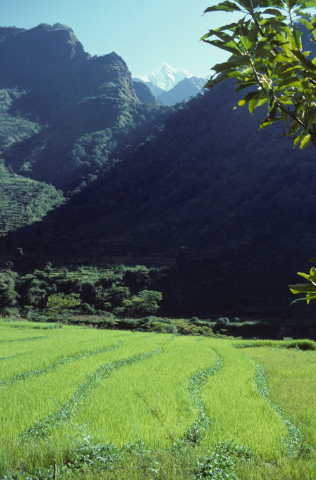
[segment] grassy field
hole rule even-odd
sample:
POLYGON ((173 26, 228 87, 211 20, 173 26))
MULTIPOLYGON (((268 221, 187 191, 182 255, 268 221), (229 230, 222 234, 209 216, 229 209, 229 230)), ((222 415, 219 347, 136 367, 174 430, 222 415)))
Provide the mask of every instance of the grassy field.
POLYGON ((316 479, 316 354, 314 342, 301 343, 301 348, 311 348, 305 351, 292 347, 294 342, 241 341, 232 339, 181 336, 67 326, 0 321, 0 479, 54 479, 59 478, 96 479, 232 479, 316 479))

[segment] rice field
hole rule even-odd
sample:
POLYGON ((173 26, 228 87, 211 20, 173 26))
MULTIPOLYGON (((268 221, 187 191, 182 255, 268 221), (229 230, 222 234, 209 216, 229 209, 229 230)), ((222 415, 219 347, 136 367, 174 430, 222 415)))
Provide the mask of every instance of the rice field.
POLYGON ((66 326, 57 329, 56 325, 0 321, 0 480, 65 478, 92 479, 237 479, 316 479, 316 350, 289 349, 287 342, 242 342, 232 339, 180 336, 66 326))

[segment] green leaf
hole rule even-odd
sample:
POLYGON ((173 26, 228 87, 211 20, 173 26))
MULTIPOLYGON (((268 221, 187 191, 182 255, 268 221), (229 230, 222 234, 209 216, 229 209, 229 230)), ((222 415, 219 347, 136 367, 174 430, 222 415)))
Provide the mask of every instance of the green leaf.
POLYGON ((305 134, 305 132, 302 132, 300 135, 295 138, 294 143, 294 147, 301 141, 305 134))
POLYGON ((244 99, 239 101, 238 104, 240 106, 245 106, 250 100, 254 99, 258 100, 261 95, 261 94, 260 90, 258 93, 258 91, 256 92, 249 92, 244 99))
POLYGON ((300 298, 295 300, 291 302, 291 305, 297 303, 299 301, 306 301, 308 305, 309 304, 311 300, 315 300, 316 299, 316 295, 306 295, 306 297, 300 298))
POLYGON ((282 15, 281 11, 273 8, 269 8, 261 12, 261 14, 267 14, 277 16, 282 16, 282 15))
POLYGON ((313 63, 300 52, 301 51, 296 50, 292 50, 293 54, 297 57, 303 66, 308 70, 313 71, 311 72, 316 72, 316 68, 313 63))
POLYGON ((224 1, 226 2, 223 2, 211 7, 208 7, 204 12, 204 14, 209 12, 220 11, 232 12, 233 11, 240 11, 240 9, 237 4, 234 3, 229 1, 224 1))
POLYGON ((289 117, 288 114, 281 109, 279 109, 279 111, 281 114, 284 124, 285 126, 287 122, 289 117))
POLYGON ((314 0, 307 0, 309 1, 305 2, 305 8, 309 8, 316 7, 316 1, 314 0))
POLYGON ((304 136, 305 134, 305 132, 303 132, 294 139, 294 146, 295 148, 297 144, 300 143, 300 142, 304 136))
POLYGON ((279 88, 287 88, 291 87, 295 88, 299 88, 303 89, 308 87, 308 82, 306 82, 306 81, 296 77, 289 77, 291 78, 287 78, 281 81, 278 85, 279 88))
POLYGON ((275 56, 272 61, 274 63, 287 63, 291 62, 291 58, 281 54, 279 54, 275 56))
POLYGON ((289 286, 290 289, 293 294, 304 293, 316 292, 316 286, 313 285, 309 283, 308 284, 304 284, 290 285, 289 286))
POLYGON ((240 55, 240 53, 242 53, 239 47, 233 42, 234 46, 227 45, 226 43, 219 40, 209 41, 211 40, 205 40, 201 39, 206 43, 208 43, 212 45, 227 51, 236 55, 240 55))
POLYGON ((309 277, 311 277, 307 274, 301 272, 297 272, 297 274, 308 280, 309 280, 309 277))
POLYGON ((310 143, 311 139, 311 135, 309 134, 305 136, 301 143, 300 148, 301 149, 303 149, 310 143))
POLYGON ((312 31, 314 27, 313 26, 310 22, 305 19, 300 18, 299 20, 305 27, 306 28, 310 31, 312 31))
POLYGON ((274 118, 269 120, 264 120, 261 124, 259 128, 261 130, 266 128, 270 125, 271 125, 276 122, 280 120, 282 120, 282 118, 280 117, 276 117, 278 118, 274 118))

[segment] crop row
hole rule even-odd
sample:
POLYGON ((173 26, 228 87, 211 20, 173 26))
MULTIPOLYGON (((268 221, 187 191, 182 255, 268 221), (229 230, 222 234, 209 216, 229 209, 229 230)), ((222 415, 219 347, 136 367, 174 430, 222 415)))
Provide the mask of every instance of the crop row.
POLYGON ((122 342, 119 342, 119 344, 112 346, 104 348, 99 348, 93 351, 90 351, 78 353, 72 356, 67 356, 60 358, 60 359, 44 368, 39 369, 35 369, 20 373, 14 376, 9 379, 4 380, 0 380, 0 387, 18 382, 24 380, 28 378, 38 377, 48 373, 50 373, 58 367, 66 364, 76 360, 80 360, 84 358, 97 355, 105 352, 113 350, 121 346, 122 342))
POLYGON ((109 376, 111 372, 125 366, 145 360, 155 355, 162 353, 162 349, 159 347, 158 349, 153 351, 135 355, 131 357, 109 363, 101 366, 82 383, 68 401, 55 412, 36 422, 33 426, 26 429, 22 435, 23 438, 44 438, 48 436, 53 429, 69 421, 79 408, 82 407, 85 401, 93 390, 99 386, 102 380, 109 376))
POLYGON ((286 427, 288 433, 283 440, 286 450, 288 456, 292 457, 297 458, 303 454, 307 454, 311 447, 304 444, 304 437, 299 428, 298 428, 291 422, 286 414, 282 408, 271 401, 267 384, 267 376, 263 367, 258 364, 255 375, 255 380, 258 391, 264 399, 268 401, 271 406, 278 414, 281 419, 284 423, 286 427))
POLYGON ((0 340, 0 343, 9 343, 16 342, 31 341, 41 339, 45 339, 50 338, 47 336, 36 336, 32 337, 29 337, 16 339, 6 340, 7 339, 0 340))
POLYGON ((207 369, 201 370, 192 376, 189 381, 189 389, 194 405, 199 410, 199 415, 197 419, 189 429, 185 433, 183 438, 174 443, 173 448, 180 448, 187 445, 193 445, 200 444, 203 437, 206 431, 210 425, 211 421, 201 397, 201 390, 211 375, 212 376, 222 369, 224 361, 222 357, 217 354, 215 365, 207 369))
POLYGON ((0 357, 0 361, 5 360, 6 360, 18 357, 29 354, 31 352, 22 352, 22 353, 10 355, 4 357, 0 357))

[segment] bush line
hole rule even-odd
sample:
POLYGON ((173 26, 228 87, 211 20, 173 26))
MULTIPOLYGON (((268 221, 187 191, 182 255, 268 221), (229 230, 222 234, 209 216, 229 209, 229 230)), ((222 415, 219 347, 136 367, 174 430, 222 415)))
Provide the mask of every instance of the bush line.
POLYGON ((73 361, 82 359, 91 356, 97 355, 104 352, 113 350, 121 346, 122 342, 119 342, 119 344, 105 348, 100 348, 93 351, 89 351, 80 353, 70 356, 63 357, 50 365, 44 368, 35 370, 31 370, 24 372, 22 372, 6 380, 0 380, 0 388, 4 386, 18 382, 24 380, 28 378, 38 377, 51 372, 60 366, 69 363, 73 361))
POLYGON ((79 408, 82 407, 85 401, 93 390, 99 386, 102 380, 109 376, 111 372, 125 366, 145 360, 155 355, 162 353, 160 346, 157 350, 136 355, 125 359, 119 360, 100 366, 94 373, 89 375, 85 381, 79 386, 77 390, 66 403, 55 412, 45 417, 37 422, 31 427, 27 428, 22 435, 22 438, 26 439, 33 438, 44 438, 48 436, 53 429, 69 421, 79 408))

